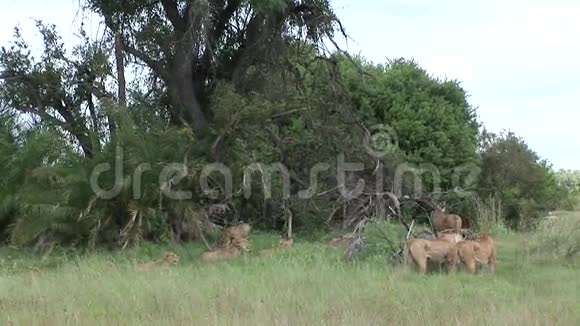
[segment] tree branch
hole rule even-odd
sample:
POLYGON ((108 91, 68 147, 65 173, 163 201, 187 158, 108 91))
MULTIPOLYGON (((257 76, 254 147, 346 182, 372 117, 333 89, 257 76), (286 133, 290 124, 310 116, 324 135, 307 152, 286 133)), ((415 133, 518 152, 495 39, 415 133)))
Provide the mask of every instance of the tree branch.
POLYGON ((126 40, 122 39, 123 48, 130 54, 144 62, 150 68, 157 74, 165 80, 169 79, 169 75, 164 66, 160 61, 155 60, 151 58, 143 52, 127 44, 126 40))
POLYGON ((62 128, 68 131, 69 124, 47 113, 46 111, 37 109, 27 106, 16 106, 13 108, 21 112, 28 113, 39 116, 40 117, 56 125, 57 126, 62 128))
POLYGON ((171 23, 176 30, 182 33, 186 31, 186 24, 184 19, 179 13, 177 6, 177 2, 174 0, 161 0, 161 3, 168 18, 171 23))
POLYGON ((219 40, 222 35, 224 31, 227 24, 230 20, 241 4, 241 0, 230 0, 227 5, 219 15, 218 19, 214 23, 214 27, 212 33, 212 41, 219 40))

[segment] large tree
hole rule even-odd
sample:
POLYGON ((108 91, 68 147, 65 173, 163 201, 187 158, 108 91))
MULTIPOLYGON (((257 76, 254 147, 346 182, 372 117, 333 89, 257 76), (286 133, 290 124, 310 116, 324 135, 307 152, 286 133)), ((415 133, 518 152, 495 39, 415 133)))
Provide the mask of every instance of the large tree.
POLYGON ((40 58, 35 58, 28 44, 22 37, 19 28, 15 29, 13 42, 10 47, 2 47, 0 54, 0 98, 6 106, 28 115, 35 121, 41 122, 45 125, 59 128, 71 136, 87 157, 92 156, 99 146, 99 136, 104 130, 105 123, 98 98, 112 96, 106 92, 105 82, 111 71, 106 49, 89 41, 86 35, 81 31, 83 42, 74 47, 71 54, 67 53, 54 25, 46 25, 37 20, 37 26, 43 38, 44 48, 40 58))
POLYGON ((212 116, 208 105, 217 80, 231 81, 238 89, 243 89, 246 73, 251 66, 266 69, 284 62, 287 45, 298 39, 322 46, 324 38, 332 36, 338 22, 330 7, 328 0, 176 0, 145 1, 141 0, 86 0, 87 7, 102 15, 111 33, 119 33, 124 50, 139 62, 146 65, 152 72, 155 80, 161 80, 170 101, 169 112, 173 122, 190 124, 197 133, 207 129, 212 116))

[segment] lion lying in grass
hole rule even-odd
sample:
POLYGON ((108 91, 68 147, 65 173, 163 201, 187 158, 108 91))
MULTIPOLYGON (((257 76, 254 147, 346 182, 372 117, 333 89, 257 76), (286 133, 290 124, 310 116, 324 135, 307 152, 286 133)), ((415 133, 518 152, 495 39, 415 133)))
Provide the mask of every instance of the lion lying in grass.
POLYGON ((433 262, 440 265, 445 263, 449 272, 453 271, 452 262, 453 264, 452 256, 455 249, 455 245, 462 240, 462 235, 455 233, 440 233, 438 238, 431 240, 418 238, 409 240, 407 241, 403 250, 403 257, 405 266, 410 267, 414 264, 418 267, 420 273, 424 274, 427 270, 427 266, 428 262, 433 262))
POLYGON ((216 261, 239 256, 242 254, 242 249, 232 246, 227 247, 223 247, 203 252, 200 257, 203 262, 209 262, 216 261))
POLYGON ((279 245, 278 247, 263 249, 259 251, 259 255, 270 255, 280 250, 281 249, 287 249, 293 246, 293 239, 291 238, 289 239, 283 238, 279 240, 279 245))
POLYGON ((230 242, 228 246, 224 246, 211 250, 206 251, 202 253, 200 257, 202 261, 207 262, 220 260, 239 256, 243 253, 249 251, 250 244, 248 239, 244 238, 240 238, 234 237, 230 242))
POLYGON ((479 235, 475 241, 471 240, 462 241, 457 244, 451 256, 451 267, 453 271, 460 262, 464 264, 468 271, 472 274, 476 272, 479 265, 488 265, 491 274, 495 272, 496 258, 497 250, 495 242, 492 237, 485 233, 479 235))
POLYGON ((223 247, 229 247, 235 239, 245 239, 248 237, 251 230, 251 226, 247 223, 244 223, 232 226, 231 226, 224 229, 223 247))
POLYGON ((167 251, 169 252, 165 252, 161 258, 154 261, 139 263, 135 266, 138 271, 149 271, 158 268, 163 268, 171 266, 179 261, 179 256, 172 252, 167 251))
POLYGON ((331 247, 335 247, 348 246, 354 239, 352 235, 353 234, 344 234, 346 235, 339 236, 326 241, 326 244, 331 247))

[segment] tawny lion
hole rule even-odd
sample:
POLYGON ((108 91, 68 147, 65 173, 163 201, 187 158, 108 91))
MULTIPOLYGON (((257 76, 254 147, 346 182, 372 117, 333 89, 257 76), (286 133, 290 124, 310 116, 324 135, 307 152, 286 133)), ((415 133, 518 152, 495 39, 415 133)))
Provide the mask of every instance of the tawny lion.
POLYGON ((331 239, 326 242, 327 245, 332 247, 347 246, 352 242, 354 238, 351 234, 347 234, 337 237, 331 239))
POLYGON ((200 257, 202 261, 206 262, 213 261, 240 256, 243 253, 249 251, 250 244, 248 238, 233 237, 228 246, 224 246, 211 250, 206 251, 202 253, 200 257))
POLYGON ((140 271, 149 271, 156 268, 163 268, 171 266, 179 261, 179 256, 172 252, 168 251, 169 252, 165 252, 161 258, 154 261, 139 263, 136 265, 136 269, 140 271))
POLYGON ((291 238, 289 239, 283 238, 279 240, 279 246, 277 247, 269 248, 260 250, 259 253, 261 255, 270 255, 281 249, 287 249, 293 246, 293 239, 291 238))
POLYGON ((220 260, 240 256, 243 250, 238 247, 232 246, 227 246, 229 247, 224 247, 211 250, 203 252, 200 257, 202 261, 207 262, 216 261, 220 260))
POLYGON ((497 249, 495 242, 492 237, 485 233, 479 235, 476 240, 468 240, 459 242, 456 246, 451 256, 452 270, 455 270, 456 266, 461 262, 465 265, 468 271, 473 274, 477 271, 477 267, 481 265, 487 265, 491 273, 495 273, 497 249))
POLYGON ((251 230, 251 226, 250 225, 246 223, 242 223, 237 225, 228 227, 224 229, 224 235, 223 244, 225 247, 230 246, 230 245, 234 239, 238 239, 247 238, 251 230))
POLYGON ((427 264, 430 261, 440 264, 446 263, 448 272, 453 272, 452 263, 453 263, 452 256, 455 249, 455 245, 463 239, 460 234, 444 233, 437 238, 432 240, 418 238, 409 240, 406 243, 403 251, 404 265, 410 267, 413 263, 417 265, 420 273, 425 274, 427 270, 427 264))
POLYGON ((452 229, 458 232, 462 229, 462 220, 460 216, 455 214, 450 214, 446 213, 446 207, 440 208, 438 207, 433 210, 431 214, 431 218, 435 231, 438 232, 448 229, 452 229))
POLYGON ((282 248, 289 248, 293 246, 293 240, 292 238, 288 239, 286 238, 281 238, 279 242, 279 246, 282 248))

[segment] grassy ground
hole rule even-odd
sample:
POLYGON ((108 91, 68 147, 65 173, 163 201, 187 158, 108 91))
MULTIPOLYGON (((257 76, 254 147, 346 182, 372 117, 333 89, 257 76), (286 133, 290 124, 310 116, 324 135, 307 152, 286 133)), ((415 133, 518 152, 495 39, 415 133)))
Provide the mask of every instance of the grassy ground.
MULTIPOLYGON (((168 270, 137 273, 132 268, 135 257, 156 256, 167 248, 144 247, 121 255, 99 254, 82 257, 64 253, 43 259, 5 248, 0 251, 0 325, 295 325, 580 325, 580 270, 577 262, 537 257, 524 250, 524 235, 500 236, 497 274, 482 273, 474 276, 460 272, 455 275, 436 273, 424 276, 385 264, 384 258, 378 255, 356 262, 344 262, 340 250, 330 249, 320 244, 297 241, 294 248, 269 257, 260 257, 253 254, 230 261, 203 265, 196 259, 203 248, 196 246, 173 248, 182 258, 178 265, 168 270)), ((254 249, 275 244, 275 237, 262 235, 254 237, 254 249)))

